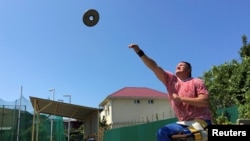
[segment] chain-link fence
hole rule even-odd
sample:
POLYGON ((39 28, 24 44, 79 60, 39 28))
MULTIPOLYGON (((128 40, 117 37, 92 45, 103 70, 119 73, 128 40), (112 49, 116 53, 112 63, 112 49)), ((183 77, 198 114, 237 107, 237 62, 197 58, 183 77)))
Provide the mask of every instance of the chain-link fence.
POLYGON ((64 133, 64 131, 63 118, 61 117, 53 116, 53 121, 51 118, 52 116, 44 114, 39 115, 39 120, 35 121, 34 123, 37 128, 33 129, 33 114, 29 112, 26 111, 26 106, 24 105, 21 106, 17 105, 0 105, 0 140, 3 141, 31 141, 32 139, 32 131, 34 131, 36 136, 37 137, 33 139, 35 140, 46 141, 66 141, 66 137, 64 133), (51 119, 53 123, 51 128, 51 119), (52 133, 51 131, 52 128, 52 133))

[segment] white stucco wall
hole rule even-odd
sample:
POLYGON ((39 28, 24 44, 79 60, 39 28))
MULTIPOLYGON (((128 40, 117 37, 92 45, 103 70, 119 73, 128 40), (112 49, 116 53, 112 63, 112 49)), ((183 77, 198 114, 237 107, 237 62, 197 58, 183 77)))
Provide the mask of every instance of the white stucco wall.
POLYGON ((105 105, 107 109, 109 107, 109 115, 107 115, 107 111, 108 109, 104 110, 101 114, 101 118, 104 114, 105 116, 108 124, 112 123, 113 125, 117 124, 129 124, 129 122, 134 123, 144 122, 151 121, 157 121, 156 117, 158 116, 158 120, 166 119, 174 117, 174 114, 172 109, 169 103, 168 99, 137 99, 140 100, 140 103, 136 103, 134 102, 136 99, 129 98, 131 99, 112 99, 112 101, 110 101, 105 105), (147 100, 153 100, 153 103, 149 104, 147 100))

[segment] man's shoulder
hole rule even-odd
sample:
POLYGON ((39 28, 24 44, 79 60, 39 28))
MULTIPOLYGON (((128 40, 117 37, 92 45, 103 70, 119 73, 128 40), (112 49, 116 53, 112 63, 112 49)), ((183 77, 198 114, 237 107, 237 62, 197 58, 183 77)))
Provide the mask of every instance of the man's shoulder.
POLYGON ((200 78, 197 77, 195 78, 190 79, 196 84, 204 84, 204 80, 200 78))
POLYGON ((174 73, 167 70, 164 70, 164 73, 167 77, 172 78, 177 78, 177 77, 174 73))
POLYGON ((192 78, 193 81, 199 81, 204 82, 204 80, 198 77, 192 78))
POLYGON ((176 75, 174 73, 168 70, 164 70, 164 72, 171 75, 176 75))

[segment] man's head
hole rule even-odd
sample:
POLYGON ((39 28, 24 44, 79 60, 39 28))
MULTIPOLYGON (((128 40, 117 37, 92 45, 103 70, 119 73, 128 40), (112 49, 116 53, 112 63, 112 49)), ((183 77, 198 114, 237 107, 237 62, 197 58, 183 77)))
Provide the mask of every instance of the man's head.
POLYGON ((186 79, 190 77, 192 77, 192 67, 190 63, 185 61, 181 61, 180 64, 179 62, 176 68, 176 73, 177 77, 179 77, 181 79, 186 79))

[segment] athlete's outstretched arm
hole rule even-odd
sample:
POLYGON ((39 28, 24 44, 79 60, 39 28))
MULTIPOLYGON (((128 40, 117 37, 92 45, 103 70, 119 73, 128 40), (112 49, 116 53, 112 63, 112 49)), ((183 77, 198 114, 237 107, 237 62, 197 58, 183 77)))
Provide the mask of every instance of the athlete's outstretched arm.
POLYGON ((141 50, 137 44, 133 44, 133 43, 129 45, 129 48, 135 49, 134 50, 139 56, 147 67, 153 71, 159 80, 163 82, 165 84, 166 84, 164 76, 164 70, 159 66, 157 64, 154 60, 149 57, 141 50))

